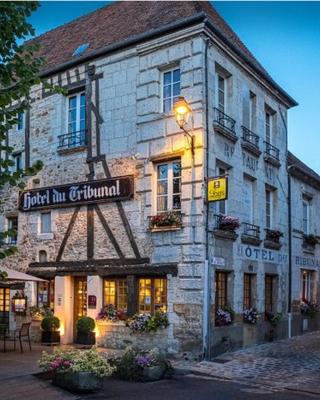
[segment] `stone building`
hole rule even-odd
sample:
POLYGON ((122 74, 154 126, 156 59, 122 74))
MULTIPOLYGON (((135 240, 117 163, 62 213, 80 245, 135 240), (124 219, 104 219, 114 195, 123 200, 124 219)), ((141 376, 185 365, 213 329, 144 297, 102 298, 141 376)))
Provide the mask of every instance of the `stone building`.
POLYGON ((212 355, 228 349, 263 342, 276 334, 281 337, 287 334, 289 248, 288 242, 287 110, 297 104, 269 75, 208 2, 165 2, 155 2, 131 2, 115 3, 40 36, 35 40, 42 44, 41 54, 48 60, 42 76, 66 89, 66 97, 35 86, 30 94, 30 107, 9 136, 16 168, 42 160, 45 166, 38 175, 27 180, 27 189, 19 199, 16 190, 7 190, 0 195, 6 200, 1 204, 1 226, 17 227, 18 254, 3 261, 2 265, 25 271, 49 280, 28 291, 29 304, 49 305, 61 320, 62 342, 67 343, 74 341, 76 319, 82 315, 96 316, 103 306, 110 303, 132 314, 161 310, 167 312, 170 326, 158 334, 133 339, 123 327, 115 323, 99 326, 99 343, 118 347, 135 340, 148 344, 154 342, 172 352, 189 350, 212 355), (206 192, 208 177, 228 176, 229 200, 208 204, 206 192), (178 127, 172 108, 179 96, 185 97, 192 111, 190 120, 184 131, 178 127), (234 312, 232 324, 222 326, 216 317, 217 310, 231 307, 234 312), (243 323, 243 310, 255 308, 261 317, 256 325, 243 323), (264 317, 266 311, 273 315, 280 313, 284 316, 275 331, 264 317), (227 215, 234 225, 231 230, 223 215, 227 215))

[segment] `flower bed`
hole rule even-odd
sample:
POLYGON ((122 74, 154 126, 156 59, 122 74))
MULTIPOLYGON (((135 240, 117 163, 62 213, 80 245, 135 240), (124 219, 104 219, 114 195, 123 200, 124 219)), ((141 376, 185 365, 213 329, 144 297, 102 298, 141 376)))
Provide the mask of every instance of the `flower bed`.
POLYGON ((149 224, 149 228, 152 229, 168 227, 173 227, 180 228, 181 226, 181 214, 180 212, 172 211, 168 211, 163 213, 150 217, 149 224))
POLYGON ((215 318, 215 325, 218 326, 223 326, 232 324, 234 319, 234 311, 229 307, 223 307, 225 308, 220 308, 216 311, 215 318))
POLYGON ((249 309, 245 309, 243 312, 243 321, 246 323, 251 324, 253 325, 257 323, 258 319, 258 314, 256 309, 255 308, 251 308, 249 309))

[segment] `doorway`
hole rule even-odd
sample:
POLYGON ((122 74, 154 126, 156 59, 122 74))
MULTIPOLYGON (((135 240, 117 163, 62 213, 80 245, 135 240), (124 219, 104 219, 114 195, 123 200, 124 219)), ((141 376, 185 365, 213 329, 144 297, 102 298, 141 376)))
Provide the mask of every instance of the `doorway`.
POLYGON ((10 304, 10 289, 8 288, 1 288, 0 286, 0 324, 4 324, 5 325, 9 328, 9 322, 10 304))
POLYGON ((76 340, 76 324, 79 318, 87 315, 87 277, 75 277, 74 280, 74 340, 76 340))

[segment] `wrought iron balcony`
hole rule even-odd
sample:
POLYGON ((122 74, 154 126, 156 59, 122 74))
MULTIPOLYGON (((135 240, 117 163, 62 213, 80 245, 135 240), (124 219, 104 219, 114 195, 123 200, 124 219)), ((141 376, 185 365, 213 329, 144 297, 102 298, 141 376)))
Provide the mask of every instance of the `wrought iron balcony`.
POLYGON ((265 141, 264 143, 265 145, 265 155, 274 159, 278 161, 279 161, 279 154, 280 152, 278 148, 269 143, 265 141))
POLYGON ((83 130, 79 131, 73 132, 58 136, 59 143, 58 146, 58 150, 65 150, 77 148, 86 146, 87 143, 86 130, 83 130))
POLYGON ((243 223, 243 235, 244 235, 260 240, 260 227, 256 225, 248 223, 243 223))
POLYGON ((245 127, 243 126, 241 126, 242 130, 242 138, 245 142, 249 143, 254 146, 258 149, 259 147, 259 136, 254 133, 245 127))
POLYGON ((236 141, 237 139, 235 128, 236 121, 227 115, 217 108, 214 108, 214 124, 216 128, 218 128, 219 133, 220 133, 226 136, 226 132, 230 140, 232 140, 236 141))

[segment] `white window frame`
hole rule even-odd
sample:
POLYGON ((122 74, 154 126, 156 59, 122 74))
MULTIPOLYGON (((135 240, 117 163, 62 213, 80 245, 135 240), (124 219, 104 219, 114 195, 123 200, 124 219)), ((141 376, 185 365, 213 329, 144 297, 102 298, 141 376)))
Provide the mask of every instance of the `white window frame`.
POLYGON ((274 194, 272 190, 268 189, 266 189, 265 192, 265 197, 266 201, 265 205, 266 207, 265 211, 266 211, 265 215, 266 219, 266 228, 269 229, 273 229, 273 217, 274 199, 274 194), (267 204, 269 203, 269 215, 267 209, 267 204), (268 200, 267 192, 269 195, 269 202, 268 200), (269 225, 268 223, 268 217, 270 221, 269 225))
MULTIPOLYGON (((161 72, 161 97, 160 95, 161 101, 161 112, 167 114, 171 113, 173 109, 174 102, 174 98, 178 98, 181 94, 181 71, 180 66, 176 66, 176 67, 165 70, 161 72), (164 97, 164 86, 165 88, 164 81, 164 75, 170 72, 172 75, 172 79, 170 83, 171 88, 170 93, 170 97, 164 97), (173 86, 175 83, 179 83, 179 95, 173 96, 173 86), (169 111, 165 111, 164 102, 164 101, 170 99, 171 106, 169 111), (178 81, 173 81, 173 72, 177 70, 179 70, 179 76, 180 80, 178 81)), ((170 85, 165 85, 168 86, 170 85)))
POLYGON ((40 222, 39 226, 39 230, 41 235, 51 234, 52 232, 52 213, 49 211, 43 211, 45 212, 40 212, 40 217, 39 222, 40 222), (50 223, 50 231, 46 232, 43 232, 43 218, 42 220, 43 215, 49 215, 50 223))
MULTIPOLYGON (((160 214, 169 211, 174 211, 181 212, 181 209, 173 209, 173 196, 179 193, 173 193, 173 164, 179 161, 181 166, 181 159, 173 159, 164 162, 154 163, 154 177, 153 182, 154 180, 153 193, 154 193, 153 197, 154 199, 153 204, 154 214, 160 214), (157 189, 158 177, 158 167, 162 165, 168 165, 167 188, 167 209, 159 211, 157 205, 158 193, 157 189)), ((180 184, 181 188, 180 195, 180 201, 181 203, 182 192, 182 188, 181 184, 182 180, 182 176, 181 174, 182 170, 180 168, 180 184)))
POLYGON ((80 126, 80 116, 81 100, 81 96, 84 95, 85 97, 85 92, 83 91, 80 92, 72 94, 67 97, 67 106, 66 129, 66 133, 72 133, 81 131, 80 126), (70 99, 74 97, 76 97, 76 130, 74 131, 69 131, 69 113, 70 99))
POLYGON ((313 289, 314 281, 315 271, 309 270, 301 270, 301 292, 300 297, 302 302, 303 301, 313 302, 313 289), (306 283, 306 291, 307 295, 305 297, 303 296, 304 292, 304 286, 306 283))
POLYGON ((222 74, 218 72, 216 75, 216 88, 217 86, 216 95, 216 100, 217 108, 225 114, 226 114, 226 106, 227 88, 226 79, 222 74), (223 81, 223 91, 222 89, 223 97, 223 102, 224 100, 223 106, 223 110, 220 109, 219 94, 221 91, 220 87, 219 86, 219 79, 222 79, 223 81))
POLYGON ((302 207, 302 229, 304 234, 310 234, 311 207, 310 200, 303 198, 302 207), (304 211, 306 207, 306 213, 307 213, 306 217, 307 217, 305 220, 304 216, 304 211), (305 222, 306 220, 306 225, 305 227, 305 222))

